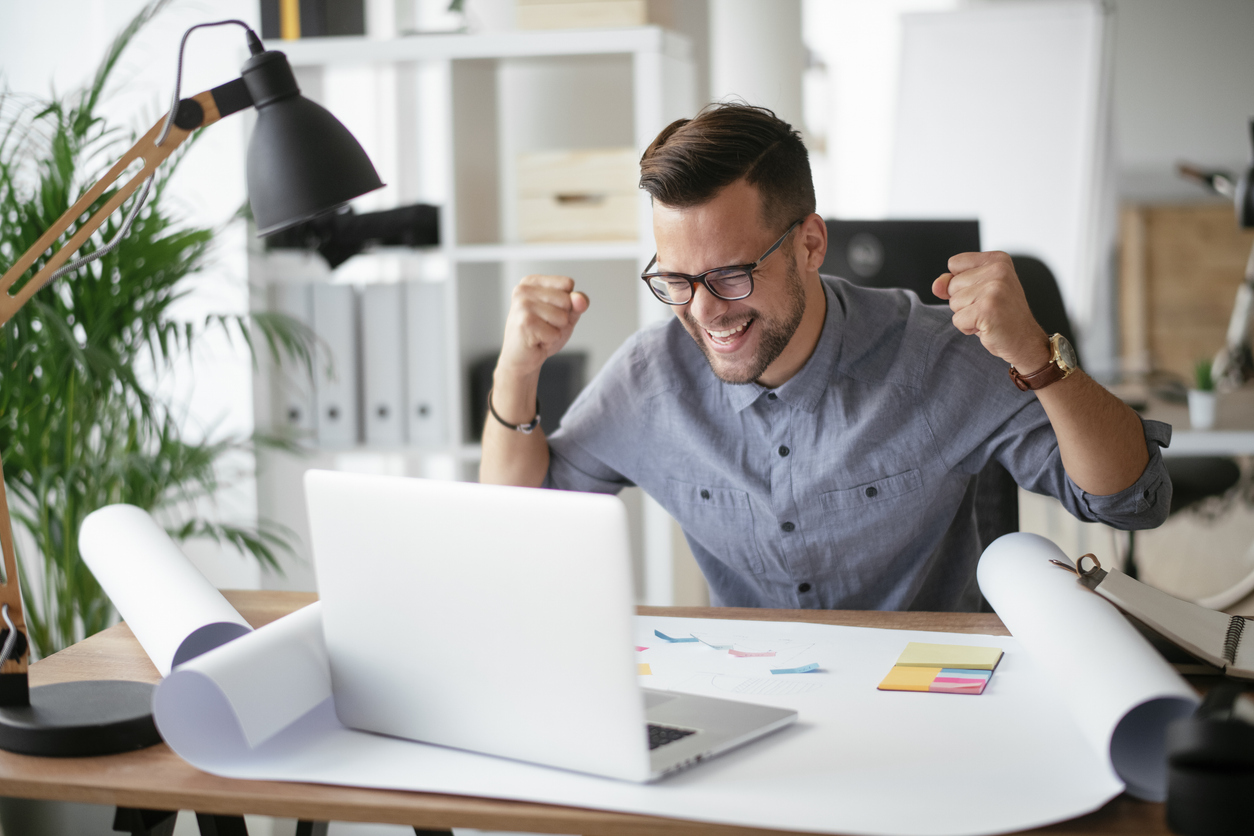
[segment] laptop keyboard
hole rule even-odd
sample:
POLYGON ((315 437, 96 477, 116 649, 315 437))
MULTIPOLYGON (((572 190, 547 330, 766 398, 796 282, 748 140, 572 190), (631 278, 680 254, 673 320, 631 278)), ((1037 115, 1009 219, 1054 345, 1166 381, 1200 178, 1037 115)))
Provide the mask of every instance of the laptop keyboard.
POLYGON ((695 733, 695 731, 651 724, 647 724, 649 740, 649 749, 652 750, 695 733))

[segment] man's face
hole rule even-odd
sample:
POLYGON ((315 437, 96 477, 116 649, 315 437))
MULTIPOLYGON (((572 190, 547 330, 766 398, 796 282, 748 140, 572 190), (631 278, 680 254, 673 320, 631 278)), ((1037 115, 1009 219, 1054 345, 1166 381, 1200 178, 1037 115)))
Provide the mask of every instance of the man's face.
MULTIPOLYGON (((698 283, 692 301, 673 310, 705 356, 714 374, 728 383, 743 384, 760 380, 787 349, 806 312, 806 292, 793 249, 794 232, 754 273, 754 290, 748 298, 737 301, 720 300, 698 283)), ((742 180, 725 187, 712 200, 700 206, 678 209, 654 203, 654 229, 658 255, 658 270, 695 275, 714 268, 755 262, 785 230, 766 227, 762 219, 757 189, 742 180)))

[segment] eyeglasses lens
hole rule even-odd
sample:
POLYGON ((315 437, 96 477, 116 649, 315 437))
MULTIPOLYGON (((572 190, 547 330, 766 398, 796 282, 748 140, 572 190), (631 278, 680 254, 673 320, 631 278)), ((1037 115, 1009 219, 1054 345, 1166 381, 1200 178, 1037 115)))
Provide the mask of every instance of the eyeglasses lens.
MULTIPOLYGON (((716 296, 725 300, 734 300, 745 298, 750 292, 752 286, 750 274, 741 270, 716 271, 705 276, 704 281, 707 288, 716 296)), ((693 289, 692 283, 686 279, 658 276, 650 279, 650 284, 654 292, 659 298, 672 304, 685 304, 691 300, 693 289)))

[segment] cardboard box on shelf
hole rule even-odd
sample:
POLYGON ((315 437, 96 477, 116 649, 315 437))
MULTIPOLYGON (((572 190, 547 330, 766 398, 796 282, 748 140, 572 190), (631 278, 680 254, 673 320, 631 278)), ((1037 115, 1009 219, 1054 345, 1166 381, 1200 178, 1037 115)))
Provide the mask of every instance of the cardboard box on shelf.
POLYGON ((550 29, 626 27, 649 25, 670 26, 672 21, 671 0, 517 0, 516 24, 519 29, 550 29))
POLYGON ((591 241, 633 240, 637 237, 638 161, 635 149, 629 147, 572 151, 523 153, 517 157, 518 232, 523 242, 591 241))

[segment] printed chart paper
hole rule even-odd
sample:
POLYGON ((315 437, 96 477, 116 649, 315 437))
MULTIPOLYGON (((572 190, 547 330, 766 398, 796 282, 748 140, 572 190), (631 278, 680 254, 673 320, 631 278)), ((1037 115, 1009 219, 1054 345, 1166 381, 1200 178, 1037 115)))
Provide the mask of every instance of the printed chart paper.
MULTIPOLYGON (((176 667, 155 692, 155 715, 162 735, 175 752, 203 771, 235 778, 300 781, 517 799, 756 827, 851 834, 993 834, 1045 825, 1095 810, 1128 786, 1151 797, 1163 787, 1150 775, 1127 769, 1123 749, 1143 759, 1161 758, 1164 707, 1192 707, 1197 697, 1107 603, 1046 562, 1063 555, 1052 543, 1029 535, 1010 535, 992 546, 980 566, 985 591, 1018 638, 785 623, 638 617, 636 663, 649 665, 649 686, 797 709, 801 719, 786 729, 661 781, 642 786, 350 730, 336 720, 317 603, 176 667), (1006 653, 980 699, 952 699, 876 689, 907 641, 989 647, 1006 653), (803 675, 772 676, 771 669, 813 663, 820 669, 803 675), (657 637, 690 637, 696 634, 712 642, 657 642, 657 637), (722 645, 775 656, 737 656, 710 644, 722 645), (1042 629, 1057 630, 1057 643, 1041 640, 1042 629), (1027 614, 1016 618, 1002 609, 1019 606, 1027 614), (1080 696, 1066 693, 1075 683, 1085 686, 1080 696), (1061 652, 1078 644, 1092 653, 1061 652)), ((112 582, 126 582, 121 567, 112 582)))

